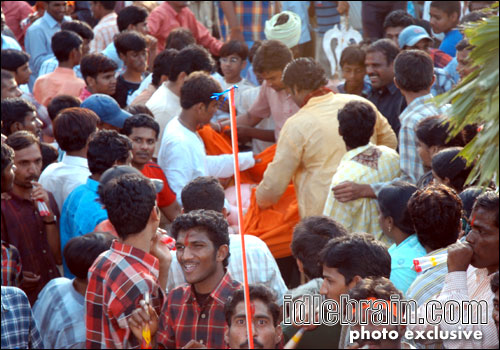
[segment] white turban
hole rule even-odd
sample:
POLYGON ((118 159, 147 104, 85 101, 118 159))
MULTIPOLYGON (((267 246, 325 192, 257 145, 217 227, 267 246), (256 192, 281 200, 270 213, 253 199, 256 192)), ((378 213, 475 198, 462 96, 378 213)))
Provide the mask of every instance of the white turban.
POLYGON ((268 40, 278 40, 285 44, 289 49, 297 45, 300 39, 301 33, 301 20, 299 16, 295 13, 290 11, 284 11, 273 16, 270 20, 266 21, 265 28, 265 35, 268 40), (278 18, 285 13, 289 17, 286 23, 276 25, 278 18))

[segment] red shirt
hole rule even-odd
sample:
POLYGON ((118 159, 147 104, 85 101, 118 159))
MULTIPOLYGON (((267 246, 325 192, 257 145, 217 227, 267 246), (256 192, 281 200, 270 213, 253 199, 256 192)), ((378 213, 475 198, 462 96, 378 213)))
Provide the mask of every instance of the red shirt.
POLYGON ((434 66, 438 68, 442 68, 446 67, 448 63, 452 60, 452 57, 447 54, 444 52, 438 49, 430 48, 430 54, 432 59, 434 63, 434 66))
POLYGON ((149 16, 147 21, 149 33, 158 40, 158 52, 164 50, 166 43, 166 39, 171 31, 176 28, 181 27, 189 29, 198 43, 208 49, 213 55, 218 56, 221 47, 223 43, 212 36, 207 28, 197 20, 193 13, 188 7, 184 7, 178 14, 166 0, 164 3, 154 9, 149 16))
POLYGON ((231 275, 227 272, 219 284, 210 295, 206 301, 203 308, 197 303, 195 294, 191 284, 187 284, 174 289, 169 292, 167 300, 160 315, 160 322, 158 330, 156 334, 157 343, 167 348, 174 348, 179 349, 186 345, 189 341, 194 340, 198 341, 203 340, 203 344, 209 349, 222 349, 227 348, 224 339, 224 334, 227 328, 227 324, 225 319, 224 306, 235 291, 241 288, 241 284, 232 279, 231 275))
POLYGON ((140 307, 139 303, 144 297, 144 293, 149 293, 151 304, 157 313, 161 311, 165 297, 158 283, 159 269, 159 262, 157 258, 141 250, 114 240, 111 248, 99 256, 89 270, 89 281, 85 297, 86 309, 86 348, 105 348, 109 349, 134 347, 139 345, 137 339, 132 335, 127 323, 127 319, 136 308, 140 307))
POLYGON ((163 171, 160 166, 152 162, 148 162, 143 168, 141 172, 143 175, 149 178, 162 180, 164 184, 163 188, 161 192, 157 194, 157 201, 158 207, 166 207, 172 204, 176 199, 176 195, 171 189, 165 176, 163 171))

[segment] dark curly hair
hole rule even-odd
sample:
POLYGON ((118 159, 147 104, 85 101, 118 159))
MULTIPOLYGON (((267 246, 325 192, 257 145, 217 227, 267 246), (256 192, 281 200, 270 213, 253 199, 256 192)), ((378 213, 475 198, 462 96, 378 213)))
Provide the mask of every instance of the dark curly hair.
POLYGON ((211 74, 215 66, 215 63, 209 53, 205 48, 198 45, 189 45, 178 52, 178 54, 174 57, 168 77, 169 81, 176 82, 179 76, 183 72, 189 75, 194 72, 202 71, 211 74))
MULTIPOLYGON (((266 286, 262 284, 257 284, 255 285, 249 285, 249 295, 251 301, 259 300, 268 307, 273 319, 273 323, 274 327, 278 326, 280 322, 280 308, 276 302, 276 296, 274 292, 266 286)), ((242 288, 235 291, 232 296, 227 303, 225 303, 224 309, 226 322, 230 328, 231 326, 231 320, 234 314, 236 307, 239 303, 244 302, 244 289, 242 288)))
POLYGON ((396 10, 391 12, 386 16, 384 20, 383 25, 384 30, 389 27, 401 27, 405 28, 409 26, 414 24, 414 20, 412 16, 404 10, 396 10))
POLYGON ((353 101, 346 104, 342 109, 338 111, 339 131, 347 147, 351 149, 367 145, 373 133, 377 118, 374 110, 371 106, 364 102, 357 101, 353 101))
POLYGON ((165 47, 167 49, 172 49, 181 50, 190 45, 196 44, 196 40, 190 30, 182 27, 178 27, 173 29, 166 38, 166 42, 165 47))
POLYGON ((255 72, 261 74, 266 72, 283 70, 289 62, 293 61, 293 55, 290 49, 286 45, 281 42, 277 40, 265 40, 262 44, 258 49, 253 59, 252 64, 255 72))
POLYGON ((114 42, 116 49, 117 53, 125 55, 130 51, 139 52, 145 50, 147 46, 147 42, 145 36, 140 33, 136 31, 127 30, 120 33, 114 38, 114 42))
POLYGON ((316 61, 311 58, 297 58, 286 65, 282 76, 282 80, 285 85, 292 89, 296 87, 299 90, 310 90, 312 91, 326 85, 328 82, 325 71, 316 61))
POLYGON ((215 79, 204 72, 194 72, 187 77, 181 88, 180 95, 180 104, 183 109, 188 109, 201 102, 207 107, 208 107, 211 102, 216 101, 210 97, 212 97, 214 93, 218 93, 222 91, 220 84, 215 79))
POLYGON ((84 108, 75 107, 62 110, 58 115, 53 122, 53 128, 54 136, 61 149, 67 152, 82 150, 87 145, 89 137, 96 132, 98 123, 100 122, 100 119, 92 110, 84 108))
POLYGON ((499 226, 499 194, 494 191, 487 191, 479 196, 473 206, 473 211, 478 210, 476 209, 481 208, 487 211, 496 213, 495 218, 495 222, 497 229, 499 226))
POLYGON ((152 211, 156 204, 156 191, 154 186, 148 178, 137 174, 124 174, 108 182, 99 188, 99 193, 100 201, 104 204, 110 221, 116 230, 120 238, 125 239, 129 236, 140 232, 145 229, 152 211))
POLYGON ((2 133, 8 137, 11 133, 11 126, 17 122, 24 125, 25 119, 28 114, 36 112, 36 107, 31 103, 23 98, 19 97, 20 98, 8 98, 1 101, 1 119, 3 123, 2 129, 2 133))
POLYGON ((473 167, 473 164, 468 166, 465 158, 456 156, 464 149, 460 147, 453 147, 451 148, 447 148, 442 150, 433 156, 432 161, 432 169, 436 175, 442 179, 448 178, 450 181, 450 186, 458 193, 462 192, 466 181, 473 167))
POLYGON ((303 265, 305 275, 311 279, 322 277, 322 266, 318 254, 318 248, 326 245, 330 239, 348 235, 347 230, 339 223, 329 217, 323 216, 311 216, 301 220, 294 229, 291 245, 292 254, 294 258, 299 260, 303 265))
POLYGON ((224 205, 225 194, 222 186, 217 178, 212 176, 200 176, 189 182, 182 190, 181 195, 181 199, 184 211, 185 213, 200 209, 211 210, 218 212, 222 212, 224 205))
POLYGON ((159 87, 161 80, 161 76, 169 76, 174 62, 175 58, 179 52, 178 50, 174 49, 165 49, 156 56, 153 65, 152 85, 159 87))
POLYGON ((395 81, 400 88, 406 91, 417 92, 427 89, 431 87, 434 74, 434 64, 431 57, 426 52, 419 50, 404 50, 395 58, 394 65, 395 81))
POLYGON ((399 291, 389 279, 385 277, 367 277, 362 280, 353 288, 349 292, 349 297, 356 300, 365 300, 369 298, 373 298, 390 301, 391 300, 391 296, 396 295, 402 299, 403 295, 401 291, 399 291))
POLYGON ((101 174, 105 171, 113 166, 116 162, 124 164, 128 158, 132 149, 132 144, 128 137, 120 134, 114 130, 101 130, 95 134, 90 141, 87 154, 87 158, 90 172, 93 174, 101 174))
POLYGON ((456 241, 461 229, 462 203, 456 192, 452 189, 443 185, 432 185, 422 189, 417 190, 412 196, 408 204, 408 208, 419 242, 425 247, 434 250, 447 247, 456 241))
MULTIPOLYGON (((173 237, 177 240, 180 231, 186 231, 198 227, 204 229, 208 237, 213 244, 216 252, 222 245, 229 245, 229 239, 228 224, 224 217, 221 213, 210 210, 199 209, 191 211, 191 212, 179 215, 174 221, 171 228, 173 237)), ((229 260, 230 254, 229 252, 223 262, 223 266, 227 267, 229 260)))
POLYGON ((131 136, 133 128, 147 128, 152 129, 155 133, 155 137, 157 140, 160 130, 158 122, 154 120, 154 118, 146 114, 135 114, 125 120, 124 125, 121 131, 121 133, 127 136, 131 136))
POLYGON ((428 147, 436 146, 441 148, 442 147, 464 146, 465 142, 463 133, 460 133, 448 141, 449 134, 449 118, 439 115, 426 117, 419 122, 415 128, 416 134, 419 141, 423 143, 428 147))

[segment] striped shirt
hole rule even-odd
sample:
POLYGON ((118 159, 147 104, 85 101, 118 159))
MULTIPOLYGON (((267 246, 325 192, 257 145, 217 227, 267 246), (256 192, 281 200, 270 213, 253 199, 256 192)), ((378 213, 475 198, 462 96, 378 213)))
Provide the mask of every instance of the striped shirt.
POLYGON ((12 348, 22 348, 43 349, 43 344, 33 316, 27 296, 23 291, 15 287, 11 287, 1 286, 1 349, 12 348))
POLYGON ((316 16, 317 24, 317 28, 315 29, 320 35, 324 35, 328 30, 333 28, 336 25, 340 23, 340 15, 337 9, 337 1, 314 1, 314 5, 316 16))
POLYGON ((102 17, 98 24, 93 28, 94 35, 94 39, 90 43, 90 53, 99 53, 105 49, 113 40, 115 35, 119 32, 117 24, 117 13, 113 12, 103 17, 102 17))

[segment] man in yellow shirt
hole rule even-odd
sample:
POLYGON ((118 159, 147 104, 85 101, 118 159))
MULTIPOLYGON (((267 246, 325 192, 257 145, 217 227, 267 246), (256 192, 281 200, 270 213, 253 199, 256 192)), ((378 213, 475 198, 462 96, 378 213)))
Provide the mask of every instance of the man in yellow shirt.
POLYGON ((349 102, 354 101, 362 101, 373 107, 377 115, 374 133, 370 142, 379 145, 384 145, 394 149, 397 145, 397 138, 387 121, 371 102, 359 96, 344 94, 335 94, 325 87, 327 81, 325 72, 314 60, 307 58, 298 58, 287 65, 283 74, 283 83, 287 86, 287 91, 295 102, 301 109, 286 121, 279 136, 276 153, 273 162, 269 164, 262 181, 258 186, 256 192, 256 200, 262 210, 279 201, 292 179, 295 186, 298 202, 300 218, 322 214, 325 202, 330 189, 329 185, 342 157, 346 152, 346 147, 338 131, 337 112, 349 102))

